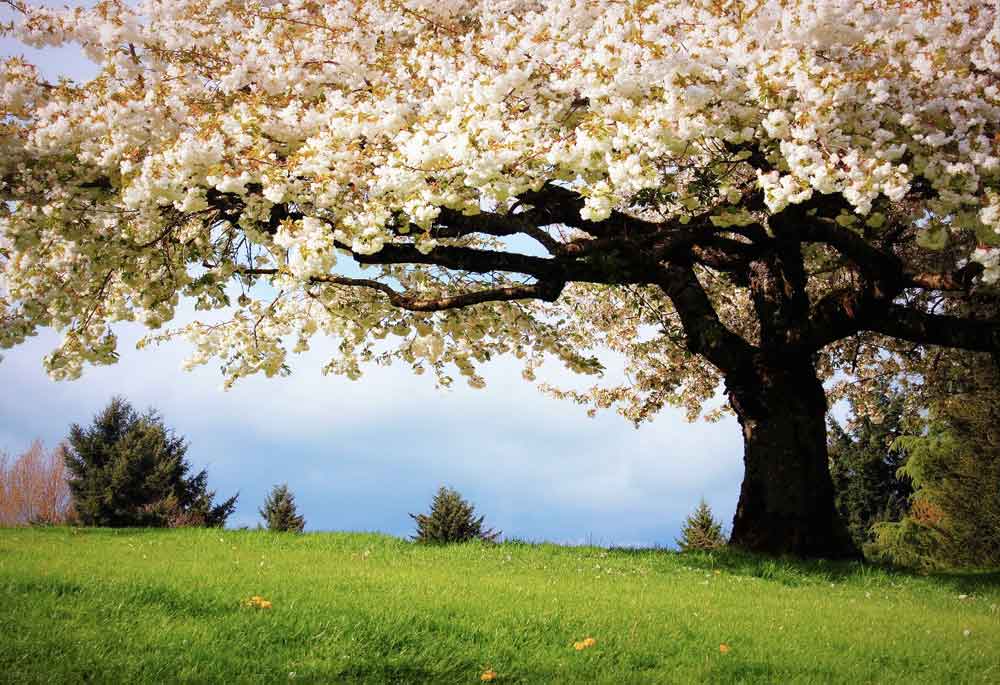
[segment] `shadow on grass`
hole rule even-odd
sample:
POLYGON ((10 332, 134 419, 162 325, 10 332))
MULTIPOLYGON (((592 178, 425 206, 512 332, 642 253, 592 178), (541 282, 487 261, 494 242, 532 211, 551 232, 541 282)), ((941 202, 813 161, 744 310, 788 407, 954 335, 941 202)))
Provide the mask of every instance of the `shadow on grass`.
POLYGON ((457 673, 450 677, 440 671, 414 665, 394 664, 375 661, 370 663, 359 664, 327 673, 323 678, 315 679, 315 682, 360 683, 402 683, 461 682, 468 679, 468 671, 461 674, 457 673))
POLYGON ((64 580, 60 578, 44 577, 18 577, 0 585, 0 589, 6 594, 11 596, 22 595, 28 596, 36 594, 49 594, 59 598, 83 594, 88 592, 88 588, 79 583, 64 580))
MULTIPOLYGON (((217 601, 200 598, 194 593, 183 593, 164 585, 154 584, 90 582, 86 584, 69 581, 56 577, 22 577, 0 584, 0 590, 9 595, 28 597, 40 595, 49 595, 60 599, 68 597, 87 597, 100 600, 108 599, 107 606, 143 606, 158 609, 169 614, 193 618, 213 617, 234 612, 240 608, 234 603, 231 607, 217 601)), ((96 606, 105 606, 99 602, 96 606)))
POLYGON ((978 569, 928 572, 861 561, 804 560, 791 557, 776 558, 756 555, 736 549, 727 548, 713 552, 680 552, 663 548, 609 548, 609 554, 650 559, 664 559, 693 568, 708 570, 722 570, 738 575, 751 576, 773 581, 788 586, 795 586, 820 583, 853 581, 862 582, 891 582, 895 580, 930 580, 964 594, 987 590, 1000 590, 1000 569, 978 569))

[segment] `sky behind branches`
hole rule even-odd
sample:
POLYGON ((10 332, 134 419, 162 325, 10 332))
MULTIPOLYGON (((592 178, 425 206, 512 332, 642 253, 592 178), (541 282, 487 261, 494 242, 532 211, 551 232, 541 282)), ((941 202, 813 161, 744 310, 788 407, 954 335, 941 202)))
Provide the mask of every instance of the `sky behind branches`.
MULTIPOLYGON (((731 417, 715 424, 685 422, 682 411, 670 409, 638 429, 610 411, 590 420, 581 407, 544 396, 520 378, 520 366, 509 358, 485 365, 486 390, 472 390, 458 380, 452 390, 435 389, 432 376, 415 377, 404 367, 369 367, 360 382, 320 375, 320 367, 332 356, 336 341, 327 340, 293 361, 293 376, 281 379, 250 378, 224 393, 215 363, 189 373, 179 370, 188 348, 181 341, 138 352, 133 347, 143 331, 138 325, 119 328, 120 362, 114 366, 88 369, 79 381, 54 383, 42 371, 41 358, 57 345, 58 336, 51 330, 4 354, 0 374, 0 450, 18 454, 36 437, 53 446, 67 434, 70 422, 86 423, 117 393, 141 409, 156 407, 170 426, 190 441, 189 459, 196 468, 208 467, 210 486, 224 497, 241 492, 232 526, 258 524, 257 510, 271 485, 287 481, 311 530, 375 530, 402 536, 413 532, 408 513, 425 510, 437 486, 450 484, 470 499, 491 525, 512 537, 563 542, 632 545, 672 544, 683 519, 703 495, 728 526, 733 516, 742 476, 742 448, 738 424, 731 417)), ((41 52, 0 39, 0 56, 24 54, 51 79, 63 74, 80 80, 95 70, 73 47, 41 52)), ((557 363, 549 363, 538 372, 539 381, 580 386, 591 379, 573 377, 557 363)), ((0 21, 10 20, 9 11, 0 11, 0 21)), ((621 375, 611 370, 607 382, 621 375)))

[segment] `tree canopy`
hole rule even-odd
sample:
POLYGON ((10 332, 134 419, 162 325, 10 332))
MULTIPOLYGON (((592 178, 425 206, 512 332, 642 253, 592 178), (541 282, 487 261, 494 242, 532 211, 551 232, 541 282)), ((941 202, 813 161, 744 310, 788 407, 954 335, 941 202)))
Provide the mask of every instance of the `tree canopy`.
POLYGON ((214 491, 208 491, 206 469, 192 475, 190 463, 185 459, 188 444, 168 430, 159 416, 151 410, 141 415, 123 398, 114 397, 87 427, 72 424, 64 455, 73 508, 82 525, 118 527, 170 527, 193 526, 222 527, 235 508, 238 494, 216 505, 214 491))
POLYGON ((600 372, 592 350, 607 345, 628 358, 628 383, 555 393, 643 420, 669 402, 697 415, 723 380, 748 444, 748 476, 739 512, 769 508, 773 527, 734 525, 734 541, 775 550, 775 535, 806 550, 835 535, 826 523, 807 535, 785 529, 817 500, 833 511, 820 415, 826 409, 821 379, 882 362, 899 342, 997 352, 1000 324, 972 307, 959 316, 949 302, 995 297, 1000 268, 1000 26, 995 9, 980 0, 895 1, 533 0, 193 1, 98 2, 92 9, 48 10, 9 0, 21 17, 7 32, 38 48, 77 42, 101 70, 91 81, 47 83, 26 59, 7 59, 0 81, 1 345, 15 345, 43 325, 60 329, 65 338, 45 362, 55 378, 75 378, 86 364, 115 361, 115 322, 135 319, 156 330, 173 318, 182 296, 202 310, 225 309, 231 316, 154 334, 153 341, 179 333, 194 343, 191 365, 221 358, 227 384, 247 375, 286 373, 289 353, 306 349, 316 333, 342 341, 325 370, 357 378, 365 361, 403 361, 450 384, 453 369, 482 386, 476 365, 502 352, 524 359, 526 378, 551 354, 579 372, 600 372), (749 467, 783 459, 802 465, 796 486, 764 487, 782 471, 749 467), (778 493, 803 490, 818 478, 820 495, 782 504, 778 493), (771 419, 777 413, 801 417, 797 434, 783 433, 771 419))

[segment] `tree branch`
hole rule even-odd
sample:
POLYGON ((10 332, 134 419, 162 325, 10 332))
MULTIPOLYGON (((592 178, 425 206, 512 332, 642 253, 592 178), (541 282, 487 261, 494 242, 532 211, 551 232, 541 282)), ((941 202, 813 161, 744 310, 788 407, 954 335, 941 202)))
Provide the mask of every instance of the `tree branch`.
POLYGON ((703 355, 725 374, 748 365, 755 348, 740 336, 730 330, 722 323, 691 266, 667 265, 659 284, 670 299, 679 315, 686 335, 687 348, 693 353, 703 355))
MULTIPOLYGON (((329 284, 372 289, 384 294, 393 306, 411 311, 428 312, 459 308, 487 302, 495 302, 528 299, 538 299, 551 302, 557 300, 565 285, 565 282, 540 282, 532 284, 498 287, 446 296, 427 298, 419 298, 398 292, 387 284, 370 279, 362 279, 333 275, 309 277, 309 284, 329 284)), ((278 273, 278 269, 269 268, 265 269, 241 268, 236 272, 245 275, 274 275, 278 273)))
POLYGON ((444 238, 459 237, 473 233, 480 233, 500 237, 521 234, 527 235, 543 245, 549 253, 555 255, 563 253, 564 244, 551 236, 531 221, 528 214, 501 214, 485 212, 470 216, 448 208, 442 208, 431 234, 435 238, 444 238))
POLYGON ((532 276, 539 280, 565 281, 563 265, 553 259, 537 257, 527 255, 466 247, 446 246, 437 246, 424 254, 412 244, 386 244, 378 252, 371 254, 362 254, 352 251, 349 245, 337 242, 337 247, 351 251, 354 259, 362 264, 428 264, 441 266, 447 268, 479 273, 488 273, 496 271, 518 273, 532 276))
POLYGON ((614 210, 610 217, 602 221, 594 221, 584 220, 580 214, 586 201, 579 193, 548 182, 538 191, 528 191, 518 196, 519 202, 532 205, 533 209, 526 211, 521 215, 540 226, 556 224, 564 224, 584 231, 596 237, 623 236, 655 233, 663 229, 664 225, 639 219, 614 210))
POLYGON ((828 245, 850 259, 869 280, 886 284, 888 290, 901 288, 904 284, 903 273, 903 263, 894 255, 885 253, 879 250, 861 236, 840 226, 836 221, 825 217, 806 217, 798 228, 800 238, 806 242, 816 242, 828 245))
POLYGON ((807 349, 817 351, 830 344, 863 330, 866 319, 875 315, 886 307, 884 301, 880 306, 864 291, 854 287, 848 287, 832 291, 823 297, 812 307, 808 321, 799 334, 801 344, 807 349))
POLYGON ((982 264, 975 262, 969 262, 962 268, 952 272, 933 273, 933 272, 905 273, 907 287, 914 287, 928 290, 945 291, 968 291, 976 280, 985 270, 982 264))
POLYGON ((979 320, 921 312, 901 305, 891 304, 885 308, 883 316, 873 317, 865 323, 864 329, 924 345, 933 345, 996 353, 1000 352, 1000 321, 979 320))

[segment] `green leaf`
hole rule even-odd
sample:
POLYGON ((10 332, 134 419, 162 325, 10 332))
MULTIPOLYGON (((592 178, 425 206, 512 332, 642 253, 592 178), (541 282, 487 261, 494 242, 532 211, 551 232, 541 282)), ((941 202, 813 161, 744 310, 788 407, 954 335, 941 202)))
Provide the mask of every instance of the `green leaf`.
POLYGON ((979 223, 978 222, 976 229, 976 237, 979 243, 987 246, 996 247, 1000 247, 1000 233, 997 232, 994 227, 979 223))
POLYGON ((948 243, 949 235, 948 229, 945 225, 937 224, 929 227, 919 232, 916 239, 918 245, 926 249, 935 251, 944 249, 948 243))

